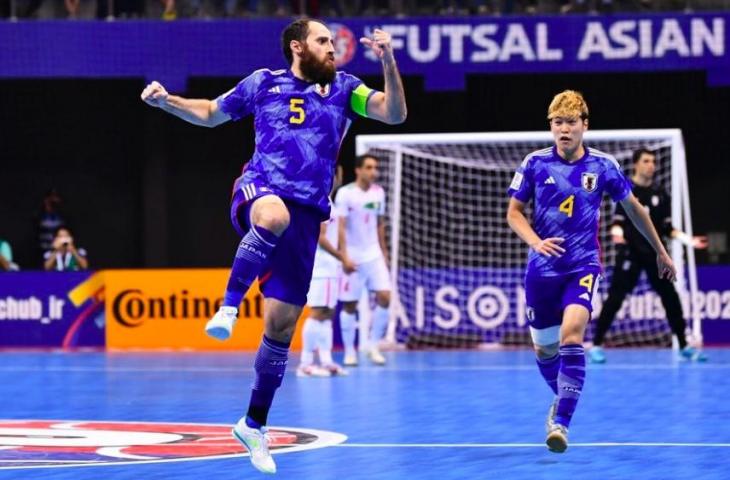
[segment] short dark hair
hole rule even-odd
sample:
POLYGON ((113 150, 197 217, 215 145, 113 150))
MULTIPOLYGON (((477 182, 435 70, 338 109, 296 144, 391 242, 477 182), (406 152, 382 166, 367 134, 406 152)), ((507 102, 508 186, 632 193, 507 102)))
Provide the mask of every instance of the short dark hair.
POLYGON ((362 168, 366 159, 370 158, 376 161, 377 162, 379 162, 379 158, 374 155, 370 154, 366 154, 358 156, 355 159, 355 168, 362 168))
POLYGON ((640 147, 633 152, 632 159, 632 163, 634 164, 638 162, 642 155, 647 154, 656 157, 656 153, 648 148, 646 147, 640 147))
POLYGON ((56 227, 53 231, 53 237, 55 238, 59 234, 61 230, 65 230, 71 235, 72 235, 72 231, 71 230, 67 225, 63 225, 56 227))
POLYGON ((282 31, 281 44, 283 54, 290 66, 293 62, 293 53, 290 47, 291 40, 296 40, 304 43, 309 33, 309 22, 317 22, 325 25, 322 21, 304 17, 296 20, 292 22, 282 31))

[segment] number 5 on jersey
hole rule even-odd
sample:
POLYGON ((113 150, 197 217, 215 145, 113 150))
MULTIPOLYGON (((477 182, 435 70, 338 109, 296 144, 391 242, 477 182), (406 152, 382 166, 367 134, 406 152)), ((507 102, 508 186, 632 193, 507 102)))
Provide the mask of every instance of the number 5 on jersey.
POLYGON ((299 125, 303 123, 306 117, 305 111, 302 107, 304 103, 304 99, 300 98, 290 98, 290 107, 289 109, 292 114, 289 119, 290 123, 299 125))

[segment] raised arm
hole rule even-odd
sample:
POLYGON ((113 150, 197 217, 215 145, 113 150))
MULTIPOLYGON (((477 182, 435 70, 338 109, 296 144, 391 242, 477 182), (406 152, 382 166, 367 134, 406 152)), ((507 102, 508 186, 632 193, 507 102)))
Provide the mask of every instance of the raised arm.
POLYGON ((375 55, 382 61, 384 77, 384 92, 375 92, 367 103, 367 116, 388 124, 399 124, 405 122, 407 115, 407 109, 403 84, 396 63, 391 43, 391 35, 383 30, 375 29, 372 38, 361 37, 360 42, 364 45, 372 49, 375 55))
POLYGON ((559 245, 565 240, 559 237, 548 238, 543 240, 537 234, 529 223, 524 213, 526 204, 518 199, 511 197, 509 203, 507 213, 507 221, 511 229, 534 250, 544 256, 551 256, 560 257, 566 250, 559 245))
POLYGON ((673 282, 676 278, 676 271, 672 261, 661 241, 658 234, 651 221, 649 215, 634 195, 631 193, 624 199, 620 203, 629 218, 639 231, 648 241, 657 254, 657 264, 660 277, 664 277, 673 282))
POLYGON ((216 100, 198 99, 189 99, 174 95, 170 95, 160 83, 154 81, 145 87, 141 95, 141 99, 149 105, 159 108, 186 121, 195 125, 207 127, 215 127, 231 119, 230 117, 219 109, 216 100))

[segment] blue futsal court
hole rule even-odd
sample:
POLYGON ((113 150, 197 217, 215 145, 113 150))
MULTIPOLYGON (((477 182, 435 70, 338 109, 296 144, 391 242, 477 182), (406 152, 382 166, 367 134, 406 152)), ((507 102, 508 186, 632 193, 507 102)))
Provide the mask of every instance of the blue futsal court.
MULTIPOLYGON (((347 435, 345 443, 313 450, 274 454, 280 478, 317 479, 458 479, 469 478, 532 479, 546 478, 567 479, 717 479, 730 477, 730 350, 711 348, 707 365, 678 362, 669 350, 609 350, 609 364, 588 366, 586 386, 570 431, 570 447, 564 455, 552 454, 545 449, 543 424, 551 397, 535 366, 530 351, 391 352, 385 369, 364 365, 353 370, 348 378, 296 378, 294 357, 269 419, 272 426, 323 430, 347 435)), ((193 423, 231 425, 245 411, 252 379, 251 354, 151 353, 4 353, 0 391, 6 420, 54 420, 193 423)), ((0 479, 239 479, 264 477, 252 468, 247 458, 200 459, 176 462, 54 468, 4 469, 17 464, 18 449, 0 446, 0 479)), ((35 451, 26 465, 40 465, 53 456, 35 451)), ((220 445, 228 441, 225 434, 217 439, 220 445)))

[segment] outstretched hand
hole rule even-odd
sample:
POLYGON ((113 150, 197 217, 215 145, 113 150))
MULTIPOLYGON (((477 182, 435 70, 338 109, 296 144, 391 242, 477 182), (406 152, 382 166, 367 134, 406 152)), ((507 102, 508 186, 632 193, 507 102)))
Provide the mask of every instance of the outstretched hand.
POLYGON ((371 48, 375 54, 379 59, 392 58, 393 52, 391 42, 391 35, 387 32, 379 29, 375 29, 371 37, 363 37, 360 39, 360 43, 367 47, 371 48))
POLYGON ((169 95, 165 88, 157 81, 153 81, 145 87, 141 95, 141 99, 149 105, 159 108, 166 104, 168 95, 169 95))

